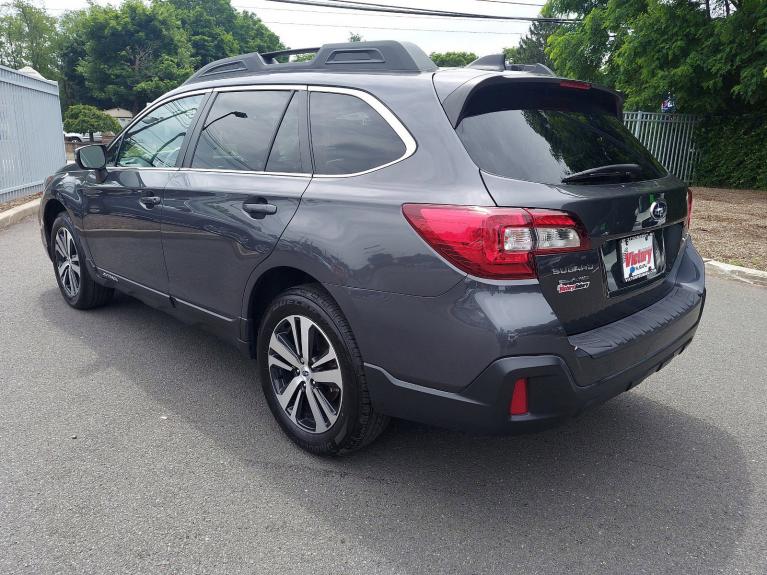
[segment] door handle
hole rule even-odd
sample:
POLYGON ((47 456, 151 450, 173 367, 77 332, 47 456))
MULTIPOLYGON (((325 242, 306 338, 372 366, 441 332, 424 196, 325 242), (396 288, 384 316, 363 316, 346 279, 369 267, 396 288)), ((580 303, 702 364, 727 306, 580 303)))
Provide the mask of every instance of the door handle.
POLYGON ((244 211, 253 217, 261 217, 268 215, 275 214, 277 211, 277 205, 266 203, 265 199, 258 202, 245 202, 242 207, 244 211))
POLYGON ((139 198, 139 202, 146 208, 151 208, 161 203, 161 198, 157 196, 144 196, 139 198))

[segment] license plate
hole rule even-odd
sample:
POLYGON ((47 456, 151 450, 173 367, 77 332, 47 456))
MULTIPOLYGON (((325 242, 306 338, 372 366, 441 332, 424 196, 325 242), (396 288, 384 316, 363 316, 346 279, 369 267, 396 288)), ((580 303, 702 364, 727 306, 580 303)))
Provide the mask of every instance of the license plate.
POLYGON ((624 281, 632 281, 644 277, 648 275, 656 270, 654 253, 653 236, 652 232, 645 234, 634 236, 620 240, 623 274, 624 281))

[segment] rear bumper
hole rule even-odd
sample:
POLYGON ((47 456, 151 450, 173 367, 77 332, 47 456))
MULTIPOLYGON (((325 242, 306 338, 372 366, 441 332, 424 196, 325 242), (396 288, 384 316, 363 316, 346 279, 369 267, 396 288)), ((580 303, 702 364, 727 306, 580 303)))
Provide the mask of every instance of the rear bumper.
POLYGON ((366 363, 366 376, 373 404, 377 410, 388 415, 438 426, 456 428, 485 433, 520 433, 542 429, 556 424, 633 387, 650 375, 666 366, 672 358, 683 352, 695 335, 704 305, 705 293, 690 286, 678 285, 669 295, 655 304, 619 322, 569 338, 574 350, 568 361, 558 355, 539 355, 504 357, 493 362, 472 382, 458 393, 434 389, 399 380, 380 367, 366 363), (529 414, 510 417, 508 409, 515 383, 520 378, 528 378, 529 414))

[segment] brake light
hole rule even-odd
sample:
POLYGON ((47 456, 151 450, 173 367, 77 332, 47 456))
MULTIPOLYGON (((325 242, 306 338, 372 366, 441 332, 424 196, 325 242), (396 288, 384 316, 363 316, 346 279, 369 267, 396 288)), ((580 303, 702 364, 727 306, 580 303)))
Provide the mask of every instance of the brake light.
POLYGON ((693 205, 693 194, 689 188, 687 191, 687 214, 685 222, 685 232, 689 233, 691 226, 691 220, 693 205))
POLYGON ((587 235, 575 217, 560 211, 536 209, 420 204, 405 204, 402 209, 405 217, 419 235, 436 251, 455 266, 469 274, 488 279, 530 279, 536 277, 534 255, 556 253, 588 249, 589 243, 587 235))
POLYGON ((560 82, 560 87, 569 88, 574 89, 587 90, 591 89, 592 85, 587 82, 572 80, 565 80, 560 82))

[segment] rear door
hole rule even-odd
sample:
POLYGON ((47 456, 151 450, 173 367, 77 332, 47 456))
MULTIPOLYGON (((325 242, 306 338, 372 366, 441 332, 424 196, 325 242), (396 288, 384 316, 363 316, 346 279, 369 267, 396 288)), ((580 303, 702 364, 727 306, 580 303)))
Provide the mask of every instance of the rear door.
POLYGON ((497 205, 559 209, 577 215, 591 239, 591 249, 587 251, 535 257, 542 291, 569 333, 578 333, 621 318, 663 297, 670 287, 661 281, 672 268, 683 241, 687 201, 687 187, 664 170, 623 125, 617 95, 584 83, 545 78, 540 80, 525 78, 524 82, 510 78, 477 89, 464 104, 455 130, 480 171, 487 188, 497 205))
POLYGON ((198 94, 175 99, 148 112, 131 127, 110 151, 112 156, 105 180, 98 183, 92 180, 83 189, 86 207, 83 224, 89 248, 96 264, 102 271, 118 277, 124 290, 144 296, 167 294, 168 285, 160 234, 163 190, 176 172, 179 155, 187 133, 205 96, 198 94))
POLYGON ((306 112, 306 86, 262 87, 219 91, 200 121, 182 168, 173 178, 165 191, 162 235, 171 295, 187 316, 199 316, 200 321, 235 333, 238 327, 244 289, 253 270, 271 251, 298 207, 299 201, 311 178, 306 112))

